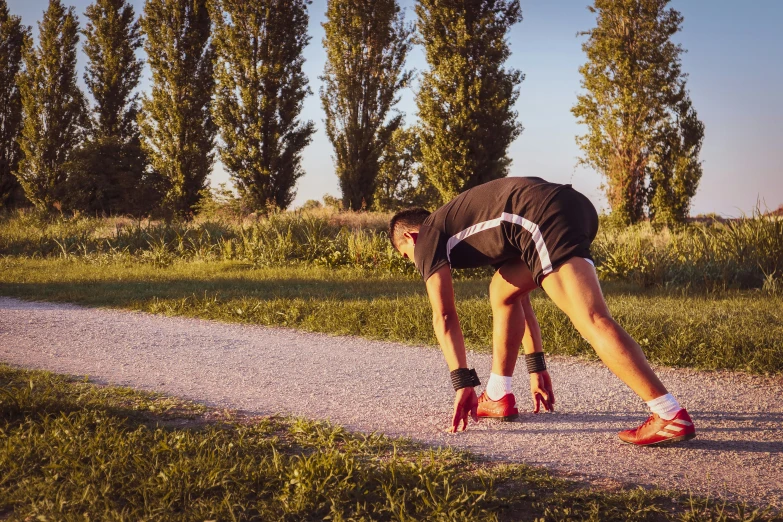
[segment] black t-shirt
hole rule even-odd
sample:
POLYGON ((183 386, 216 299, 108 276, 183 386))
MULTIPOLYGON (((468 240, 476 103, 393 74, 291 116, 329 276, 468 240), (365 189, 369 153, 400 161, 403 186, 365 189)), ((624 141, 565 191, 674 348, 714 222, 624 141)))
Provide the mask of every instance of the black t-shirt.
POLYGON ((472 268, 491 265, 498 267, 511 258, 522 258, 532 268, 531 263, 537 262, 544 266, 550 261, 538 226, 539 220, 550 199, 567 185, 551 183, 537 177, 509 177, 489 182, 468 190, 431 214, 421 226, 414 251, 415 264, 425 281, 436 271, 447 264, 454 268, 472 268))

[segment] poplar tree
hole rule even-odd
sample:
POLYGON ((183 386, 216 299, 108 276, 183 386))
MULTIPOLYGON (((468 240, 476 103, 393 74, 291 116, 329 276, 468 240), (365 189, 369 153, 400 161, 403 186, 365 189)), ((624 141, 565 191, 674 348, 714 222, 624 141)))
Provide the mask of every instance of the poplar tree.
POLYGON ((518 86, 524 78, 521 72, 503 67, 510 55, 506 37, 511 27, 522 19, 519 0, 419 0, 417 7, 419 40, 424 47, 429 68, 423 75, 417 101, 421 129, 422 167, 427 180, 438 190, 442 201, 448 201, 461 192, 482 183, 507 176, 511 160, 507 155, 507 148, 522 131, 513 107, 519 95, 518 86))
POLYGON ((389 118, 390 111, 399 100, 399 91, 408 85, 413 73, 404 71, 405 60, 412 45, 412 28, 406 26, 397 0, 328 0, 323 45, 328 53, 320 95, 325 113, 326 132, 334 148, 336 173, 340 181, 344 208, 358 210, 364 208, 372 208, 379 174, 380 160, 402 122, 402 114, 395 114, 389 118))
POLYGON ((650 207, 651 214, 678 220, 684 219, 702 172, 698 158, 704 129, 687 97, 686 76, 681 69, 682 47, 670 40, 681 28, 683 18, 679 12, 667 7, 670 0, 597 0, 588 9, 597 16, 596 27, 580 34, 589 37, 582 47, 589 59, 580 69, 584 94, 579 95, 572 112, 588 131, 576 139, 583 153, 580 162, 594 169, 604 176, 606 193, 615 221, 622 224, 634 223, 644 218, 646 205, 650 207))
POLYGON ((380 165, 376 190, 374 197, 374 207, 378 210, 387 212, 415 205, 413 201, 416 196, 418 163, 420 159, 420 146, 416 130, 400 127, 394 131, 386 148, 380 165))
POLYGON ((421 164, 421 151, 419 135, 419 130, 415 127, 406 128, 401 126, 394 131, 381 159, 377 184, 374 200, 375 209, 382 211, 393 211, 408 207, 431 207, 437 204, 440 196, 435 188, 427 182, 422 173, 421 164))
POLYGON ((24 193, 15 175, 19 163, 21 150, 17 141, 20 133, 22 120, 22 107, 18 81, 19 74, 22 69, 22 54, 25 47, 30 45, 30 28, 22 25, 20 17, 10 15, 6 0, 0 0, 0 210, 14 207, 24 203, 24 193))
POLYGON ((37 47, 29 46, 24 53, 25 71, 21 74, 19 82, 23 111, 23 124, 19 141, 24 157, 20 162, 17 176, 29 201, 41 211, 56 209, 62 201, 64 184, 68 175, 69 164, 83 136, 86 122, 86 106, 84 97, 76 82, 76 60, 79 37, 78 20, 72 7, 66 9, 60 0, 51 0, 39 26, 39 41, 37 47))
POLYGON ((135 57, 135 53, 142 45, 140 29, 133 7, 124 0, 97 0, 87 8, 85 15, 88 21, 84 32, 85 38, 84 51, 89 61, 84 80, 94 100, 89 137, 78 157, 78 162, 69 181, 69 196, 72 206, 91 212, 137 214, 150 209, 149 203, 155 199, 148 188, 149 177, 146 173, 146 159, 142 149, 137 121, 138 111, 138 95, 134 93, 139 83, 143 62, 135 57))
POLYGON ((214 144, 216 129, 211 113, 211 100, 214 88, 213 62, 214 50, 210 41, 211 23, 207 0, 147 0, 140 23, 147 40, 144 46, 152 74, 151 95, 144 97, 139 122, 143 139, 143 144, 154 170, 165 178, 167 184, 166 205, 169 211, 181 216, 190 216, 207 184, 207 179, 214 162, 214 144))
POLYGON ((664 125, 658 140, 658 148, 654 155, 654 163, 649 169, 650 174, 648 196, 649 217, 653 222, 670 226, 684 223, 689 216, 691 200, 695 195, 703 172, 699 156, 704 136, 704 125, 698 118, 690 100, 687 96, 675 107, 672 121, 664 125))
POLYGON ((271 204, 279 208, 287 208, 294 199, 296 182, 304 173, 301 166, 301 152, 310 142, 315 129, 312 121, 300 122, 299 117, 304 99, 310 92, 307 78, 302 70, 304 62, 303 51, 310 39, 307 33, 309 0, 216 0, 214 4, 215 42, 217 57, 214 115, 221 134, 220 157, 244 199, 254 208, 262 209, 271 204))

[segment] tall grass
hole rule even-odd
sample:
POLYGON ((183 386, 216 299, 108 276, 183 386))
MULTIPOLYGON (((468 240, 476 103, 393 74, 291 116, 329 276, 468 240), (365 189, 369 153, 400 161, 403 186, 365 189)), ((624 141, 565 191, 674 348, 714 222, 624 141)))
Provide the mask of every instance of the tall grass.
MULTIPOLYGON (((320 210, 313 212, 277 212, 258 219, 181 222, 132 221, 127 219, 63 218, 46 221, 22 212, 0 218, 0 255, 34 258, 75 258, 94 263, 117 261, 149 263, 159 267, 168 266, 177 260, 213 261, 232 260, 246 262, 254 266, 284 266, 291 263, 304 263, 332 267, 348 266, 415 276, 414 267, 394 252, 386 236, 385 228, 388 214, 339 213, 320 210)), ((602 228, 592 247, 602 279, 629 281, 642 286, 670 286, 715 289, 742 288, 765 288, 776 293, 783 287, 783 220, 757 215, 725 222, 694 223, 677 230, 656 231, 648 223, 623 229, 602 228)), ((486 275, 487 271, 476 271, 467 275, 486 275)))
POLYGON ((61 257, 94 261, 120 260, 146 262, 167 267, 176 260, 198 260, 203 261, 236 260, 249 262, 255 266, 273 266, 294 262, 302 262, 330 266, 346 266, 407 272, 412 272, 393 250, 384 233, 386 215, 371 217, 332 214, 321 211, 312 213, 274 213, 264 218, 233 223, 226 221, 176 222, 131 221, 126 219, 65 218, 43 220, 30 213, 21 212, 0 219, 0 255, 39 258, 61 257))
POLYGON ((705 287, 711 289, 774 287, 783 276, 783 220, 757 214, 753 216, 724 222, 694 223, 675 231, 656 231, 648 223, 620 230, 610 228, 601 232, 594 244, 593 250, 601 276, 607 279, 626 280, 645 286, 705 287))

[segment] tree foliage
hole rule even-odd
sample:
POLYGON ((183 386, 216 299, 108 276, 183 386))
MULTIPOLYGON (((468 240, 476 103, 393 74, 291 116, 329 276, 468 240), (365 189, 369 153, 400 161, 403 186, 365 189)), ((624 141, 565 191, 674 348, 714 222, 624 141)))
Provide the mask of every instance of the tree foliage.
POLYGON ((447 201, 465 190, 488 181, 506 176, 510 160, 507 155, 507 148, 522 131, 513 108, 519 95, 518 86, 524 77, 519 71, 503 68, 510 54, 506 36, 511 27, 522 19, 519 0, 420 0, 416 7, 419 33, 430 69, 423 74, 417 101, 421 126, 422 167, 427 180, 438 190, 442 201, 447 201))
POLYGON ((140 23, 146 38, 145 49, 152 74, 151 94, 143 99, 139 122, 143 140, 143 146, 149 157, 153 169, 165 178, 167 185, 166 206, 177 215, 189 215, 199 200, 214 162, 214 144, 216 129, 211 113, 211 100, 214 88, 213 62, 214 50, 210 42, 211 23, 207 0, 147 0, 140 23))
POLYGON ((683 220, 702 174, 698 157, 704 130, 693 109, 685 88, 686 76, 681 69, 682 47, 670 40, 681 28, 683 18, 679 12, 667 7, 669 0, 596 0, 589 10, 597 16, 597 26, 583 34, 589 37, 583 45, 588 61, 580 69, 584 89, 572 111, 580 123, 587 126, 586 134, 577 138, 583 153, 582 163, 595 169, 604 176, 606 193, 615 219, 621 223, 633 223, 643 219, 646 205, 654 217, 683 220))
POLYGON ((23 125, 19 141, 24 157, 20 162, 17 176, 29 201, 40 210, 50 210, 62 200, 64 188, 73 154, 83 137, 86 123, 86 105, 84 97, 76 82, 76 60, 79 37, 78 20, 72 7, 66 9, 60 0, 51 0, 39 26, 39 41, 37 46, 29 46, 24 53, 25 70, 19 80, 23 111, 23 125))
POLYGON ((18 140, 22 122, 22 109, 21 96, 18 84, 18 77, 22 69, 22 56, 24 48, 30 45, 30 29, 22 25, 20 17, 10 15, 6 0, 0 0, 0 210, 17 206, 24 202, 24 194, 22 188, 15 176, 21 153, 18 140))
POLYGON ((334 148, 336 172, 339 179, 345 208, 356 210, 373 207, 381 158, 390 144, 393 134, 401 126, 403 115, 395 114, 389 119, 390 112, 399 99, 398 92, 408 85, 413 72, 404 70, 405 59, 412 46, 412 28, 405 25, 403 16, 396 0, 329 0, 326 14, 324 46, 327 52, 327 60, 322 78, 324 84, 320 93, 325 115, 326 132, 334 148))
POLYGON ((142 214, 151 210, 157 199, 153 185, 153 175, 147 173, 147 159, 141 148, 141 140, 137 122, 138 112, 138 95, 134 92, 138 85, 143 65, 143 61, 136 58, 135 53, 142 45, 140 29, 133 7, 124 0, 97 0, 86 9, 87 24, 84 32, 85 38, 84 51, 88 59, 87 71, 84 76, 85 82, 95 101, 88 139, 77 154, 73 170, 68 183, 68 199, 70 206, 86 212, 109 214, 142 214))
POLYGON ((375 208, 381 211, 391 211, 412 205, 417 189, 416 176, 418 163, 420 159, 420 144, 415 130, 402 127, 398 127, 391 136, 380 165, 376 191, 373 199, 375 208))
POLYGON ((649 172, 648 206, 650 219, 657 223, 671 225, 684 223, 689 216, 691 200, 695 195, 703 171, 699 157, 704 136, 704 127, 692 106, 690 99, 686 96, 673 110, 673 119, 664 125, 654 157, 655 161, 650 165, 649 172))
POLYGON ((220 158, 234 180, 243 198, 258 210, 271 203, 280 208, 287 208, 295 198, 295 183, 304 173, 301 166, 301 153, 315 131, 313 122, 300 122, 299 117, 304 99, 310 92, 307 78, 302 70, 304 62, 303 51, 310 39, 307 33, 309 0, 216 0, 214 4, 215 42, 217 57, 216 77, 217 85, 214 109, 215 120, 219 127, 223 143, 220 149, 220 158))
POLYGON ((436 189, 424 178, 421 167, 421 149, 418 128, 411 128, 399 127, 394 131, 381 159, 377 184, 374 200, 376 209, 382 211, 393 211, 408 207, 433 207, 440 201, 440 197, 436 189))
POLYGON ((88 59, 87 71, 84 76, 85 82, 95 101, 92 134, 103 136, 117 136, 127 141, 138 136, 137 124, 138 96, 134 92, 138 85, 144 62, 136 58, 135 52, 143 46, 139 23, 136 19, 134 8, 125 0, 96 0, 86 10, 85 15, 88 20, 84 33, 86 37, 84 51, 88 59))

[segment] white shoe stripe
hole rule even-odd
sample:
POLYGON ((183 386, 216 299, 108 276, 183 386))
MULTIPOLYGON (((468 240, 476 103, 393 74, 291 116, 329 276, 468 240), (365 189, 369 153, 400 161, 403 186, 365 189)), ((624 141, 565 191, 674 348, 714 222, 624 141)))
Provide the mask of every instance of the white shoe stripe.
POLYGON ((682 431, 684 428, 682 426, 678 426, 671 424, 669 425, 668 425, 663 429, 665 429, 677 432, 682 431))
POLYGON ((683 426, 690 426, 694 425, 690 422, 680 419, 676 419, 671 422, 679 424, 683 426))
POLYGON ((658 431, 656 434, 660 436, 664 436, 665 437, 670 438, 675 436, 675 434, 663 431, 658 431))

